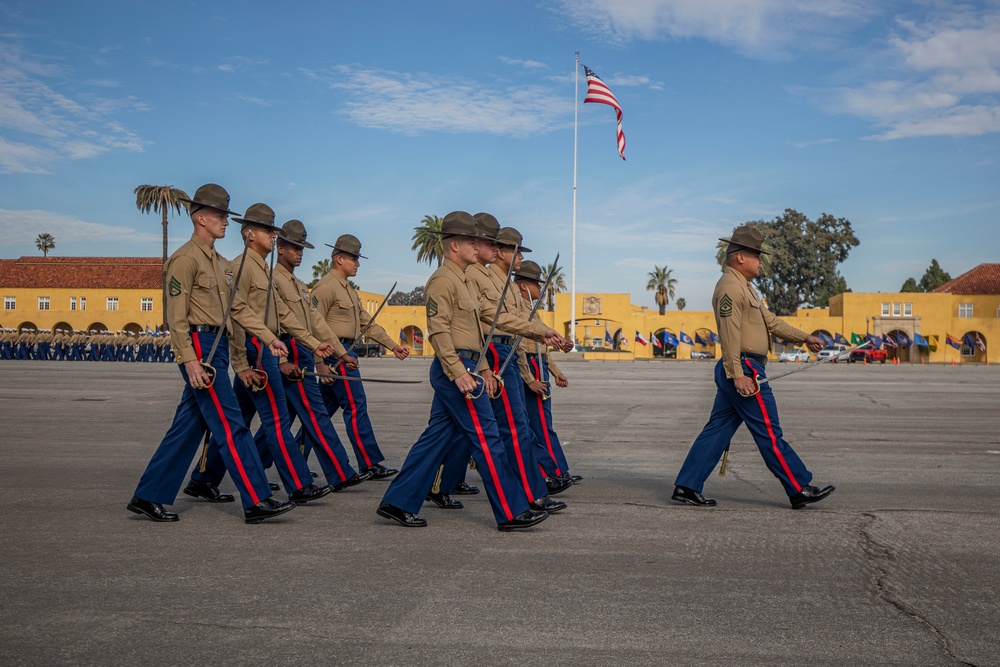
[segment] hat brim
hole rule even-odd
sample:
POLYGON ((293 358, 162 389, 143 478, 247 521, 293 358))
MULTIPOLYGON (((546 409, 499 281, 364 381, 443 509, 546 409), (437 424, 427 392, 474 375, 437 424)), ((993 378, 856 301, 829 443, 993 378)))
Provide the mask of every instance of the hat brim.
POLYGON ((518 251, 522 253, 529 253, 533 251, 531 249, 524 246, 515 246, 511 244, 498 242, 498 245, 502 248, 508 247, 511 248, 517 247, 518 251))
POLYGON ((314 249, 315 247, 310 243, 306 241, 298 241, 290 239, 286 236, 282 236, 283 241, 289 244, 294 245, 301 248, 314 249))
POLYGON ((185 198, 177 198, 181 201, 193 205, 197 205, 204 208, 210 208, 224 212, 231 216, 238 216, 242 213, 223 208, 221 208, 212 204, 207 203, 185 198))
POLYGON ((462 236, 475 239, 482 239, 486 240, 497 241, 496 237, 488 234, 476 231, 471 233, 463 232, 452 232, 444 230, 439 231, 433 231, 429 233, 439 236, 462 236))
POLYGON ((760 254, 772 254, 770 251, 765 249, 747 245, 738 242, 734 242, 731 238, 719 238, 719 240, 738 247, 743 248, 757 252, 760 254))
POLYGON ((338 252, 351 255, 357 258, 364 259, 368 259, 368 257, 359 254, 351 251, 339 248, 337 246, 326 243, 324 245, 338 252))

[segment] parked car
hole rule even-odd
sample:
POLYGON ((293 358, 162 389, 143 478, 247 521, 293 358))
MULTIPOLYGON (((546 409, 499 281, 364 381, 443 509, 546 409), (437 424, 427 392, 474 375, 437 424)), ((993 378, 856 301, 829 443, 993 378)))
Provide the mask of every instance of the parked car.
POLYGON ((846 354, 847 348, 841 344, 835 344, 837 345, 828 346, 824 348, 817 353, 817 359, 820 360, 832 359, 832 363, 836 363, 838 360, 847 358, 846 354))
POLYGON ((869 347, 859 349, 852 351, 848 360, 851 363, 861 362, 868 363, 875 363, 876 361, 882 364, 886 363, 888 353, 884 348, 880 349, 873 349, 869 347))
POLYGON ((803 349, 790 349, 782 352, 779 356, 779 362, 807 362, 810 358, 809 353, 803 349))
POLYGON ((712 353, 705 351, 692 351, 690 357, 692 359, 714 359, 714 355, 712 353))
POLYGON ((379 343, 360 343, 354 350, 359 357, 382 357, 384 348, 379 343))

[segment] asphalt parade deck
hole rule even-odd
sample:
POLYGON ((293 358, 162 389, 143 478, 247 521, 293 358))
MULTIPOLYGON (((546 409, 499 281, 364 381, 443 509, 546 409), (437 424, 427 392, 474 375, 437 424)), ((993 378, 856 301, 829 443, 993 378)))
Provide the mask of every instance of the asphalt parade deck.
MULTIPOLYGON (((705 489, 720 505, 707 509, 675 505, 669 500, 675 475, 713 402, 712 362, 604 363, 568 361, 563 365, 572 385, 553 394, 555 421, 574 471, 586 479, 560 496, 570 507, 528 533, 497 532, 484 494, 462 498, 466 509, 447 512, 425 504, 426 529, 404 529, 374 515, 386 482, 369 482, 257 526, 244 525, 238 503, 217 505, 178 495, 179 524, 157 524, 124 510, 139 477, 171 419, 182 385, 172 364, 0 362, 2 518, 0 597, 0 663, 35 665, 363 664, 368 665, 984 665, 1000 663, 1000 566, 1000 474, 1000 371, 994 367, 827 365, 774 382, 785 434, 815 475, 815 484, 836 483, 837 492, 820 504, 792 512, 778 482, 768 474, 745 428, 736 435, 724 479, 713 473, 705 489)), ((427 384, 367 386, 374 424, 388 463, 398 466, 427 420, 432 390, 427 384)), ((364 372, 374 377, 426 378, 428 360, 363 359, 364 372)))

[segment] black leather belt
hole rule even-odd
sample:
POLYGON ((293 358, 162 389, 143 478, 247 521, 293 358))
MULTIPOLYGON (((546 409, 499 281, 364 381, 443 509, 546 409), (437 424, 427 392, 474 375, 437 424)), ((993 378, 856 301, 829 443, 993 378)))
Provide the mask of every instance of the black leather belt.
POLYGON ((511 345, 513 337, 508 335, 494 335, 490 341, 496 344, 507 345, 511 345))
POLYGON ((339 342, 346 347, 351 347, 355 342, 353 338, 339 338, 339 342))
POLYGON ((218 334, 220 331, 220 327, 212 325, 191 325, 189 330, 190 332, 205 333, 209 333, 218 334))
POLYGON ((294 336, 288 333, 283 333, 279 336, 279 340, 280 340, 284 342, 290 341, 294 336))
POLYGON ((471 350, 456 350, 459 358, 471 360, 478 363, 480 356, 480 352, 471 350))
POLYGON ((768 356, 749 352, 741 352, 741 358, 753 360, 758 362, 762 364, 766 364, 768 360, 768 356))

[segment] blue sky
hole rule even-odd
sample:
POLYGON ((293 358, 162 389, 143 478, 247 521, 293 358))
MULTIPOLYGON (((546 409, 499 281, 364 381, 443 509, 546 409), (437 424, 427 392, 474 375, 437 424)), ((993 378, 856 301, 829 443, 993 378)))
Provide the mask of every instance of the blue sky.
MULTIPOLYGON (((1000 3, 742 0, 540 0, 533 2, 205 2, 170 5, 111 0, 90 2, 4 2, 0 14, 0 257, 32 256, 39 231, 56 236, 56 255, 159 255, 159 218, 138 213, 132 191, 138 184, 172 184, 191 193, 203 182, 217 182, 228 188, 237 211, 261 200, 274 207, 280 221, 299 217, 320 243, 347 231, 361 238, 367 257, 357 280, 362 287, 383 292, 397 279, 404 290, 425 282, 431 270, 410 251, 412 230, 426 214, 484 210, 522 231, 535 259, 544 265, 559 251, 569 273, 572 219, 574 52, 608 84, 623 106, 627 162, 616 155, 614 110, 600 105, 580 105, 577 291, 631 292, 634 303, 654 306, 646 275, 656 264, 672 267, 689 308, 707 309, 717 273, 714 241, 743 221, 772 218, 791 207, 814 219, 824 212, 850 219, 861 242, 841 269, 854 291, 895 291, 909 275, 918 279, 934 257, 954 276, 997 257, 1000 214, 1000 3)), ((172 218, 170 246, 174 250, 191 235, 187 219, 172 218)), ((219 244, 228 257, 238 252, 238 236, 231 234, 219 244)), ((324 256, 317 249, 304 257, 308 266, 324 256)))

